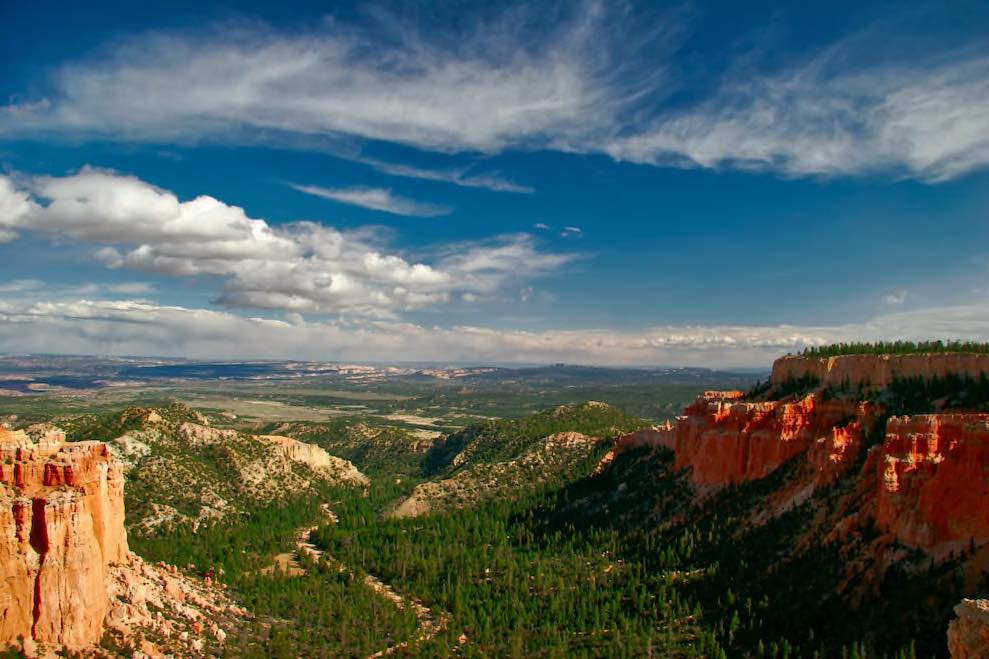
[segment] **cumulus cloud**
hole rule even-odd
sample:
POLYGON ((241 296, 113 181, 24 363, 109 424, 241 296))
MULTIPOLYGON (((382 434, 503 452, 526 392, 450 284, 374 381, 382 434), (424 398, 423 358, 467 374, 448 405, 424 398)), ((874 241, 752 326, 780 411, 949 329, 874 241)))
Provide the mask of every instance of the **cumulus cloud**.
POLYGON ((303 193, 347 204, 404 216, 433 217, 449 214, 453 210, 449 207, 440 205, 423 203, 394 195, 389 189, 366 187, 336 188, 329 188, 313 185, 290 184, 292 188, 303 193))
POLYGON ((288 321, 245 317, 220 311, 187 308, 132 301, 0 301, 0 352, 48 352, 54 344, 62 351, 81 354, 164 355, 217 359, 278 359, 481 362, 560 362, 596 364, 743 366, 766 366, 779 354, 836 341, 906 338, 989 339, 989 303, 925 309, 882 315, 864 323, 835 326, 705 326, 655 327, 634 331, 595 329, 512 331, 470 326, 439 328, 398 321, 310 322, 291 314, 288 321))
POLYGON ((128 268, 174 276, 215 275, 225 281, 218 302, 229 307, 381 316, 448 302, 454 294, 491 295, 508 283, 546 274, 573 260, 576 255, 541 252, 528 234, 500 236, 481 243, 442 246, 433 264, 412 262, 398 254, 388 254, 359 233, 347 233, 308 221, 273 226, 262 220, 248 217, 243 209, 204 195, 182 202, 172 193, 138 179, 108 171, 86 168, 71 176, 26 178, 17 187, 9 177, 0 176, 0 230, 29 231, 101 245, 96 256, 110 268, 128 268))

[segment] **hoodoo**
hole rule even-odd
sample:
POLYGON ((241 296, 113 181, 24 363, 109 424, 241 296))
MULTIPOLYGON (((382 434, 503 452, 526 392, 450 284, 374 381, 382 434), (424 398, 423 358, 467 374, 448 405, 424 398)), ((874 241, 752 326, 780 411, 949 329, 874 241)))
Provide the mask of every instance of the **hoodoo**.
POLYGON ((0 531, 0 564, 4 565, 6 581, 0 600, 0 646, 28 639, 78 649, 100 640, 104 617, 108 607, 107 576, 110 564, 126 561, 128 550, 124 526, 123 478, 119 463, 112 459, 106 445, 100 442, 64 443, 64 434, 50 430, 35 443, 25 432, 0 430, 0 531))
POLYGON ((866 409, 854 402, 835 400, 823 400, 821 396, 812 394, 796 402, 742 402, 737 395, 725 396, 718 392, 707 392, 685 410, 685 415, 679 418, 676 429, 676 465, 677 469, 690 468, 692 482, 704 486, 720 486, 764 477, 788 460, 806 451, 814 441, 831 433, 832 428, 848 419, 866 414, 866 409))
POLYGON ((891 531, 902 544, 940 555, 967 548, 972 543, 980 545, 989 540, 989 414, 931 414, 908 417, 894 417, 889 420, 879 465, 877 523, 881 529, 891 531))

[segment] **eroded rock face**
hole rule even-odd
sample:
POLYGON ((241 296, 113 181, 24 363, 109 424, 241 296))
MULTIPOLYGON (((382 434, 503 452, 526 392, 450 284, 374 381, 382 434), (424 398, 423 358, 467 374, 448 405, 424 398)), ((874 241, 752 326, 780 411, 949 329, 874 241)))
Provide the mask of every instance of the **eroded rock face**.
POLYGON ((238 436, 237 430, 227 429, 221 429, 213 428, 203 424, 188 422, 184 422, 178 428, 178 435, 193 446, 216 444, 236 440, 238 436))
POLYGON ((685 410, 685 415, 677 420, 675 449, 677 469, 691 468, 691 482, 703 486, 718 486, 766 477, 786 461, 808 450, 817 439, 831 435, 833 427, 845 425, 862 413, 857 404, 841 400, 823 400, 819 394, 813 394, 797 402, 737 402, 735 397, 722 397, 720 392, 708 392, 685 410))
POLYGON ((901 543, 940 556, 989 541, 989 414, 934 414, 890 418, 877 475, 878 485, 877 525, 882 529, 892 532, 901 543))
POLYGON ((305 464, 316 471, 343 482, 360 486, 369 486, 369 479, 357 469, 351 462, 329 454, 321 447, 288 437, 275 435, 260 435, 257 439, 270 442, 278 453, 289 460, 305 464))
POLYGON ((619 453, 627 449, 644 447, 649 448, 666 448, 674 451, 676 443, 676 429, 670 422, 647 429, 639 430, 619 436, 615 441, 615 451, 619 453))
POLYGON ((957 618, 950 623, 948 630, 948 648, 952 659, 983 659, 989 656, 989 600, 981 599, 977 600, 965 599, 954 608, 957 618))
POLYGON ((105 444, 98 442, 65 443, 61 432, 43 432, 36 443, 24 432, 0 431, 0 559, 6 578, 6 588, 0 592, 0 645, 8 645, 22 638, 78 649, 99 640, 108 603, 105 584, 110 564, 124 562, 128 552, 124 523, 123 477, 119 463, 113 460, 105 444))
POLYGON ((952 374, 977 378, 984 374, 989 374, 989 355, 969 353, 929 353, 925 354, 886 355, 845 355, 826 358, 795 356, 789 355, 776 360, 772 368, 771 383, 777 386, 789 379, 798 379, 809 376, 820 380, 822 386, 840 386, 847 384, 854 386, 864 383, 878 389, 885 388, 896 378, 909 378, 920 377, 928 379, 952 374))

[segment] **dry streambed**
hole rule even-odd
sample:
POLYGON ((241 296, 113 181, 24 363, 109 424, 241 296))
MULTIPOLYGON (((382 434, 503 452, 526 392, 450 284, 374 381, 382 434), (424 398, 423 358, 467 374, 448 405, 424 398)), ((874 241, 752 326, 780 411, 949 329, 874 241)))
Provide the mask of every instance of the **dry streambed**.
MULTIPOLYGON (((415 638, 389 646, 371 655, 369 659, 392 655, 401 650, 408 649, 413 642, 418 643, 428 642, 447 628, 450 618, 448 613, 435 614, 419 600, 405 598, 375 576, 368 574, 363 579, 364 585, 399 609, 410 607, 419 622, 419 630, 415 638)), ((310 541, 311 535, 319 526, 309 526, 296 529, 296 550, 275 556, 272 564, 261 570, 262 574, 273 574, 277 572, 293 577, 305 575, 306 571, 300 559, 304 558, 316 562, 323 560, 333 561, 341 572, 345 572, 353 576, 354 572, 345 565, 329 556, 310 541)), ((329 504, 324 503, 319 507, 326 523, 334 524, 338 522, 338 517, 329 504)), ((466 643, 466 637, 461 635, 460 644, 466 643)))

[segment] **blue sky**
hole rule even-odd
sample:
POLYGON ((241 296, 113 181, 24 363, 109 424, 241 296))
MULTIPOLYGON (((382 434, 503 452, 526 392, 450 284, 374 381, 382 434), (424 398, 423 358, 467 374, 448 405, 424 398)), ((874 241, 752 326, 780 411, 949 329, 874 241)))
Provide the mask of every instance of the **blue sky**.
POLYGON ((776 354, 824 341, 878 338, 989 338, 986 242, 989 193, 989 8, 983 3, 653 3, 257 3, 164 3, 158 8, 122 3, 3 3, 0 14, 0 350, 238 358, 477 362, 551 362, 763 366, 776 354))

